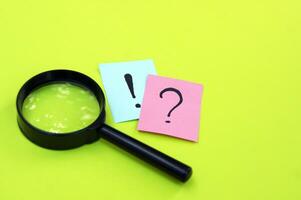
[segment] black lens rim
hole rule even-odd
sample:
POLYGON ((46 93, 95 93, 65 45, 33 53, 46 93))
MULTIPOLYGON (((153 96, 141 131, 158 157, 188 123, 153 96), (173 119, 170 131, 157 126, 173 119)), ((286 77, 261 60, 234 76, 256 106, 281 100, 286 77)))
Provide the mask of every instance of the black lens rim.
POLYGON ((103 91, 95 81, 89 77, 79 72, 70 70, 62 69, 57 69, 43 72, 29 79, 21 88, 18 93, 16 103, 18 117, 17 115, 17 119, 18 125, 21 131, 29 140, 38 145, 45 148, 50 149, 60 150, 76 148, 85 144, 91 143, 99 139, 100 135, 97 131, 105 121, 105 97, 103 91), (68 133, 61 134, 57 134, 45 131, 38 128, 30 124, 25 118, 22 113, 22 108, 25 98, 34 90, 46 84, 57 82, 63 82, 68 82, 83 86, 88 89, 94 94, 98 101, 100 109, 100 113, 97 119, 90 125, 80 130, 68 133))

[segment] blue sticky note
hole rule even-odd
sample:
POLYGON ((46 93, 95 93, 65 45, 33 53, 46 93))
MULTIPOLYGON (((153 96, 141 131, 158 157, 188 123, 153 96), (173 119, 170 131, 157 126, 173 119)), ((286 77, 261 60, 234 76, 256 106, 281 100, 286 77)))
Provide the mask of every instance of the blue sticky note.
POLYGON ((150 74, 156 75, 156 71, 152 60, 142 60, 138 61, 122 62, 114 63, 100 64, 99 68, 110 108, 113 115, 114 120, 116 123, 120 122, 127 121, 139 118, 141 107, 147 76, 150 74))

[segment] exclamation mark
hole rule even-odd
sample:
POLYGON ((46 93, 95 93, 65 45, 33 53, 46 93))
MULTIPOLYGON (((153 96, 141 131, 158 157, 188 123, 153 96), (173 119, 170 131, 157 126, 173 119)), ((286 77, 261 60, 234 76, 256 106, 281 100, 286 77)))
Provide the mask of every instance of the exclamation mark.
MULTIPOLYGON (((133 81, 132 79, 132 75, 127 73, 127 74, 124 75, 124 77, 129 89, 132 96, 132 98, 136 98, 134 91, 133 81)), ((134 106, 136 106, 136 108, 140 108, 142 106, 138 103, 134 106)))

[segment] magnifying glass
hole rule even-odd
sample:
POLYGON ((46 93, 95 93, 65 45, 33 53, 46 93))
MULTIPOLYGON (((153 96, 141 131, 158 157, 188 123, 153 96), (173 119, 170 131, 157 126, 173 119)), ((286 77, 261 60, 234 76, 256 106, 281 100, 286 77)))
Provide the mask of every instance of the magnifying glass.
POLYGON ((185 182, 191 177, 192 171, 191 167, 149 146, 109 126, 105 124, 105 97, 102 90, 94 80, 83 74, 75 71, 65 70, 54 70, 44 72, 33 77, 26 82, 19 91, 17 98, 18 125, 22 132, 29 140, 38 145, 45 148, 59 150, 72 149, 95 141, 102 138, 118 146, 128 152, 156 167, 169 174, 179 180, 185 182))

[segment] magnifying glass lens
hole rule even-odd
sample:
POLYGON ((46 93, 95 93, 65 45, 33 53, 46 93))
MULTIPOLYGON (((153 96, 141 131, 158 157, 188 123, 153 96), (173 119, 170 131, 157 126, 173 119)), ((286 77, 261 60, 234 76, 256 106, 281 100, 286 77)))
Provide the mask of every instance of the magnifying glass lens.
POLYGON ((91 124, 96 120, 100 113, 100 109, 98 101, 91 91, 83 87, 67 82, 60 82, 58 83, 54 83, 42 86, 35 90, 26 97, 22 107, 22 114, 29 123, 39 129, 49 132, 61 134, 68 133, 83 129, 91 124))

